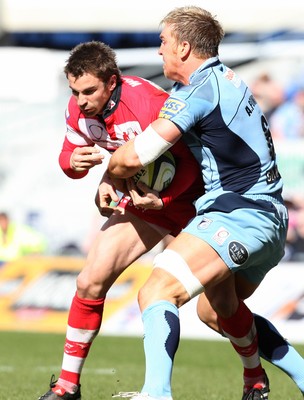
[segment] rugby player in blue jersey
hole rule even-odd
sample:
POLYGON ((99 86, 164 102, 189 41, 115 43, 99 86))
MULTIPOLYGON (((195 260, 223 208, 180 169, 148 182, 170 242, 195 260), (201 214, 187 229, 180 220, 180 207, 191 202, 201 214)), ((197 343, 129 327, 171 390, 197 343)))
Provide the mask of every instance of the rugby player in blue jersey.
MULTIPOLYGON (((157 119, 141 134, 118 149, 110 160, 108 172, 114 178, 129 178, 141 168, 156 159, 182 137, 187 141, 201 166, 206 193, 196 201, 197 215, 154 261, 154 271, 138 295, 144 327, 144 345, 146 360, 145 383, 140 393, 133 396, 133 400, 172 400, 171 377, 174 358, 180 338, 179 308, 197 295, 205 296, 206 301, 201 297, 198 311, 201 319, 211 324, 205 309, 200 309, 200 305, 209 304, 223 333, 230 341, 242 360, 244 367, 244 382, 242 400, 268 399, 269 385, 266 373, 260 362, 257 332, 254 316, 243 301, 253 293, 269 270, 276 266, 283 257, 288 223, 288 214, 281 195, 283 184, 277 165, 275 151, 267 121, 246 84, 229 68, 221 62, 218 56, 218 48, 224 36, 224 31, 219 23, 209 12, 198 7, 191 6, 174 9, 162 20, 161 45, 158 53, 163 57, 164 76, 176 82, 157 119)), ((290 373, 303 394, 303 359, 298 355, 298 375, 290 373)), ((273 332, 272 325, 258 322, 261 329, 273 332)), ((278 333, 276 337, 282 339, 288 354, 290 347, 278 333)), ((291 361, 290 356, 282 369, 286 370, 291 361)), ((270 362, 276 354, 270 354, 270 362)))

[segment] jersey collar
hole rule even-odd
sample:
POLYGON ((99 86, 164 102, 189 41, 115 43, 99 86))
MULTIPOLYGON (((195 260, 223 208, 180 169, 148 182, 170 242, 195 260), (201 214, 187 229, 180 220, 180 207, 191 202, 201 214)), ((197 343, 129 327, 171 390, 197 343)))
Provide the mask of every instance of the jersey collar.
POLYGON ((113 91, 111 96, 104 111, 102 113, 102 118, 105 119, 111 115, 113 113, 114 113, 118 106, 121 96, 122 86, 122 82, 119 82, 113 91))
POLYGON ((191 83, 194 78, 205 69, 213 67, 218 65, 221 63, 218 56, 214 57, 212 57, 208 59, 202 64, 190 75, 189 82, 191 83))

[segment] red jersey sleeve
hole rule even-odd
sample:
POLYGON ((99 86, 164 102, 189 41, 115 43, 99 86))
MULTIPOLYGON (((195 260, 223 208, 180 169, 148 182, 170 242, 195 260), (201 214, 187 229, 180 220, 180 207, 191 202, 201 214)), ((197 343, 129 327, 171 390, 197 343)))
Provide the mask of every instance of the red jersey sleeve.
POLYGON ((170 149, 175 159, 176 165, 176 170, 174 178, 168 188, 159 193, 165 207, 169 205, 172 201, 176 199, 184 192, 188 190, 189 193, 197 193, 197 198, 201 196, 204 192, 204 185, 202 177, 201 170, 197 161, 186 144, 181 139, 174 145, 170 149))

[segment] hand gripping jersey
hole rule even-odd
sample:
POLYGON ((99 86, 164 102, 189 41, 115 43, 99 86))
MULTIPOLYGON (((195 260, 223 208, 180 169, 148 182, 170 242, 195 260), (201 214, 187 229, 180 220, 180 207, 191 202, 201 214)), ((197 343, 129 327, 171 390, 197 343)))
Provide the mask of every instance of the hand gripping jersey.
POLYGON ((280 195, 282 188, 282 181, 277 167, 275 152, 268 124, 248 87, 234 72, 220 62, 218 58, 214 57, 208 60, 190 76, 190 85, 175 84, 171 95, 166 101, 160 113, 160 117, 168 119, 177 125, 189 144, 202 167, 202 173, 204 178, 206 194, 196 203, 198 208, 205 208, 211 205, 220 195, 231 192, 246 196, 265 195, 280 195))
MULTIPOLYGON (((112 95, 104 112, 99 116, 87 118, 81 112, 74 97, 71 97, 66 112, 66 120, 67 130, 59 160, 60 166, 69 177, 75 179, 84 177, 88 172, 77 173, 70 168, 70 158, 73 151, 76 147, 97 145, 111 152, 115 151, 120 146, 140 133, 153 121, 158 117, 161 108, 168 95, 165 91, 145 79, 133 76, 122 76, 122 83, 117 86, 112 95)), ((128 197, 124 197, 119 205, 147 221, 169 229, 175 236, 195 214, 193 203, 203 192, 203 184, 199 166, 188 147, 180 139, 170 150, 174 156, 177 165, 175 177, 170 186, 160 194, 164 205, 164 210, 147 210, 134 206, 128 197)))

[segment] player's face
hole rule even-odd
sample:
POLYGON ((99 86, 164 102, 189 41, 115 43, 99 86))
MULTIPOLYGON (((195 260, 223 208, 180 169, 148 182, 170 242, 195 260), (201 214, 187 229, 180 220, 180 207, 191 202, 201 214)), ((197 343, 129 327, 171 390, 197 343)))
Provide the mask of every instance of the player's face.
POLYGON ((175 39, 171 33, 171 26, 166 24, 160 35, 161 43, 158 53, 163 57, 163 68, 165 77, 172 80, 179 81, 181 77, 179 73, 179 68, 181 64, 179 53, 179 47, 176 43, 175 39))
POLYGON ((76 98, 78 106, 86 117, 92 117, 97 115, 101 113, 107 104, 109 100, 113 90, 116 85, 116 78, 114 75, 106 84, 95 76, 89 73, 86 73, 80 77, 76 78, 72 75, 68 74, 69 85, 72 91, 73 96, 76 98))

